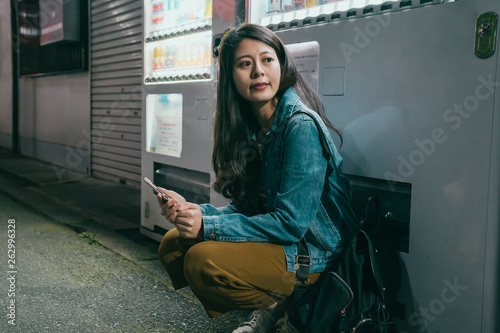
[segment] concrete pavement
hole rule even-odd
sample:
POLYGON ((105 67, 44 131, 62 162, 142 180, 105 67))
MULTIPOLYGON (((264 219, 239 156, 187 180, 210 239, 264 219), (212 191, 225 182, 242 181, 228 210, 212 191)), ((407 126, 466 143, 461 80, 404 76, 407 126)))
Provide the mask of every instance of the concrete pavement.
POLYGON ((188 289, 174 291, 156 256, 158 243, 140 235, 140 193, 136 190, 67 170, 63 177, 55 172, 50 164, 13 154, 0 147, 0 227, 0 292, 0 306, 3 314, 0 320, 0 331, 5 332, 231 332, 247 313, 234 311, 216 319, 209 319, 200 304, 188 289))

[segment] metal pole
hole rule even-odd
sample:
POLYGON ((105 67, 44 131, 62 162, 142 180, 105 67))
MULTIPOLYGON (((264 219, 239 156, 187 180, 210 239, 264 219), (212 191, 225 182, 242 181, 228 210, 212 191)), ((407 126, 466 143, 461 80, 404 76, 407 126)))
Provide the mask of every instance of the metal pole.
POLYGON ((11 0, 11 32, 12 40, 11 38, 12 48, 12 151, 16 153, 20 153, 19 140, 19 41, 18 37, 19 32, 18 23, 18 7, 17 0, 11 0))

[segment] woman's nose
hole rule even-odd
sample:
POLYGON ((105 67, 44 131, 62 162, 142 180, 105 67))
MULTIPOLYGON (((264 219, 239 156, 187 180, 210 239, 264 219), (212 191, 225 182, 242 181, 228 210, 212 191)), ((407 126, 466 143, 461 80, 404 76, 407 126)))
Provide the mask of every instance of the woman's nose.
POLYGON ((258 64, 258 63, 254 65, 252 75, 255 79, 256 78, 264 74, 263 70, 260 64, 258 64))

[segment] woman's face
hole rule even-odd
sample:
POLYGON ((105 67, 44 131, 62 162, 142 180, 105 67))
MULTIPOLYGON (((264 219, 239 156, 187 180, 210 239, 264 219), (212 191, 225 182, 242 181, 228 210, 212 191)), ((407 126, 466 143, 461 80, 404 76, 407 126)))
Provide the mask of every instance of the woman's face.
POLYGON ((278 58, 273 48, 262 42, 251 39, 243 39, 239 45, 235 52, 233 71, 233 78, 236 89, 242 98, 250 102, 254 108, 260 108, 271 102, 279 89, 281 70, 278 58))

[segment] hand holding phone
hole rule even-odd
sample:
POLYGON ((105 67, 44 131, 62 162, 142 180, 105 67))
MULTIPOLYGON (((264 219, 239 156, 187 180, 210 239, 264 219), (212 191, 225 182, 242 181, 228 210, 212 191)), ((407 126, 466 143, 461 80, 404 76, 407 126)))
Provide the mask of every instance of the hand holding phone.
POLYGON ((157 186, 150 181, 147 177, 144 177, 144 181, 150 186, 152 187, 155 192, 155 193, 159 193, 162 195, 162 199, 165 201, 167 201, 171 199, 171 197, 169 196, 157 186))

